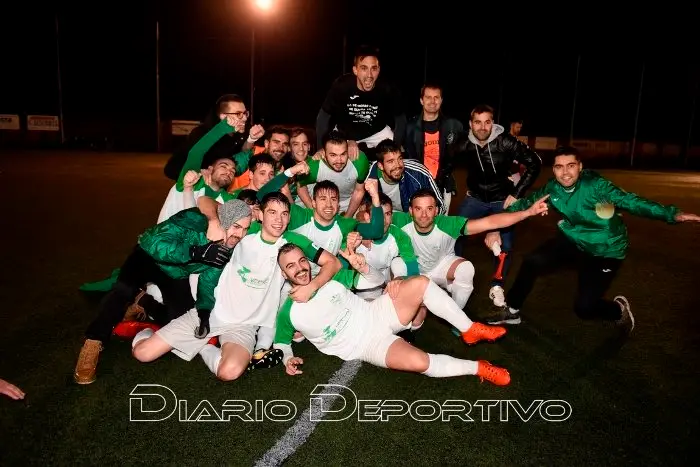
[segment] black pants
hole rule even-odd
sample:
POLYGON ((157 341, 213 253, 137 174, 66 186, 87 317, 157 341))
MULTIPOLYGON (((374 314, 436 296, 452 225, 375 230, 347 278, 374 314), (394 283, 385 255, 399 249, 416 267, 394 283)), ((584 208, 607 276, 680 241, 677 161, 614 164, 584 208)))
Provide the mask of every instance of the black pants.
POLYGON ((621 316, 621 308, 617 303, 603 298, 622 263, 619 259, 596 257, 582 252, 569 240, 562 234, 558 234, 556 238, 551 239, 526 256, 514 282, 506 297, 508 306, 517 310, 521 309, 527 297, 531 291, 538 276, 554 272, 563 268, 574 266, 578 271, 578 288, 574 302, 574 310, 581 319, 589 319, 618 320, 621 316))
POLYGON ((158 286, 162 294, 164 305, 159 304, 151 298, 146 304, 140 303, 159 325, 163 325, 180 316, 193 307, 194 303, 188 278, 180 279, 174 279, 167 275, 150 256, 137 245, 121 267, 117 282, 111 291, 107 293, 101 302, 98 316, 88 327, 86 333, 87 339, 101 340, 105 344, 109 339, 113 329, 123 318, 128 305, 133 302, 141 289, 145 289, 147 283, 151 282, 158 286))

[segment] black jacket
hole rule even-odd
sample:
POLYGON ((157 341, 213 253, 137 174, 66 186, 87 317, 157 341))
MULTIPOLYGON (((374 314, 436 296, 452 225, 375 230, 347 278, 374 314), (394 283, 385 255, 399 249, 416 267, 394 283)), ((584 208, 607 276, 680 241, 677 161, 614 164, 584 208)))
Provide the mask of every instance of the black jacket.
MULTIPOLYGON (((438 118, 439 130, 440 134, 439 141, 439 151, 440 156, 437 176, 435 180, 441 191, 444 190, 451 193, 456 193, 456 184, 452 173, 453 169, 453 162, 449 148, 463 131, 463 125, 458 120, 449 117, 441 113, 438 118)), ((422 127, 423 117, 422 112, 407 123, 406 134, 403 144, 406 154, 406 158, 415 160, 424 165, 424 156, 425 134, 422 127)))
POLYGON ((516 138, 506 133, 501 125, 494 124, 491 135, 484 146, 480 146, 470 130, 463 132, 453 147, 454 157, 458 159, 460 164, 466 165, 468 171, 467 178, 467 187, 470 195, 485 202, 504 201, 510 194, 516 198, 521 198, 537 179, 541 169, 542 161, 538 154, 516 138), (509 178, 514 159, 527 168, 516 186, 509 178))

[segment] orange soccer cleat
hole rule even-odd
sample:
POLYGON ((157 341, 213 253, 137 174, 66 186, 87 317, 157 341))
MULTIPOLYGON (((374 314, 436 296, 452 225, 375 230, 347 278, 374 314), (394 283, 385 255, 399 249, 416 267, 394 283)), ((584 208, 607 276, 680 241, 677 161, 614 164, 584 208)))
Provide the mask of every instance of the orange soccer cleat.
POLYGON ((487 341, 492 342, 500 338, 506 333, 506 329, 504 327, 498 326, 485 325, 481 323, 474 322, 469 329, 461 334, 462 339, 466 344, 471 345, 475 344, 481 341, 487 341))
POLYGON ((491 364, 487 361, 481 360, 478 363, 477 376, 481 378, 482 383, 484 379, 496 385, 505 386, 509 384, 511 380, 509 372, 504 368, 498 367, 491 364))

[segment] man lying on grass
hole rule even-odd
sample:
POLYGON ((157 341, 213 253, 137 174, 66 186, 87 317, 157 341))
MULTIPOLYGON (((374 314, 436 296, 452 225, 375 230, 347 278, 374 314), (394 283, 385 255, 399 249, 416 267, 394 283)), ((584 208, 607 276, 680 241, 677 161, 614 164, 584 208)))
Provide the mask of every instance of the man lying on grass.
MULTIPOLYGON (((465 375, 476 375, 498 385, 507 385, 511 381, 508 371, 484 361, 461 360, 447 355, 429 354, 413 346, 395 334, 410 327, 423 302, 434 313, 459 329, 465 342, 472 345, 482 340, 494 341, 505 333, 505 328, 473 323, 448 295, 426 276, 416 276, 403 280, 393 280, 387 287, 388 292, 372 302, 367 302, 348 289, 355 287, 362 289, 384 284, 384 275, 368 265, 363 256, 354 252, 354 248, 348 244, 348 249, 339 252, 355 270, 345 269, 338 272, 333 279, 320 288, 310 300, 304 303, 287 299, 278 313, 274 347, 284 352, 283 362, 289 375, 301 374, 302 359, 293 355, 291 345, 295 330, 299 330, 312 344, 325 354, 337 356, 344 360, 359 359, 380 367, 420 373, 433 377, 445 377, 465 375)), ((312 280, 310 263, 303 251, 292 242, 279 248, 278 262, 284 276, 295 286, 304 286, 312 280)))

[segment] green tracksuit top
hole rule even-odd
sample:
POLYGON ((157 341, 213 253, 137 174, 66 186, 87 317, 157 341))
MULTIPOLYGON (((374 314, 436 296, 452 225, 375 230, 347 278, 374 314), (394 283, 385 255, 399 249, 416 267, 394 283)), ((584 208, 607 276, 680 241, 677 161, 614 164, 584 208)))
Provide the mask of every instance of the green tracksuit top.
POLYGON ((559 184, 555 178, 550 179, 544 186, 532 192, 528 197, 518 200, 509 207, 506 211, 518 211, 527 209, 538 199, 549 194, 548 204, 564 217, 558 223, 558 229, 582 251, 594 256, 619 259, 624 259, 629 245, 627 230, 621 214, 618 210, 623 210, 638 216, 675 223, 675 216, 680 210, 674 205, 666 206, 625 191, 592 170, 582 170, 579 179, 573 187, 566 188, 559 184))

